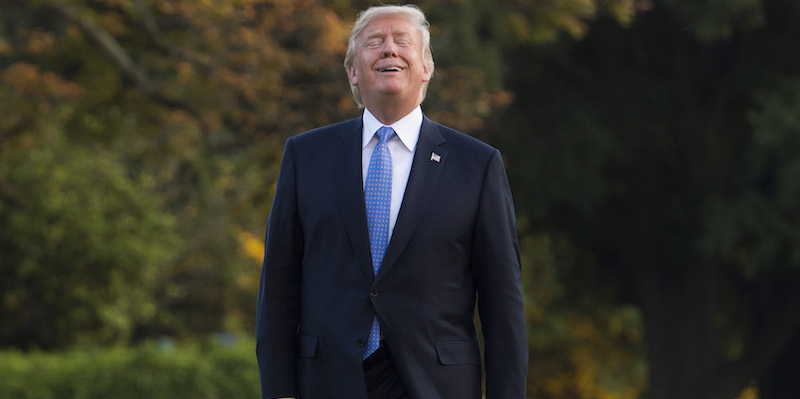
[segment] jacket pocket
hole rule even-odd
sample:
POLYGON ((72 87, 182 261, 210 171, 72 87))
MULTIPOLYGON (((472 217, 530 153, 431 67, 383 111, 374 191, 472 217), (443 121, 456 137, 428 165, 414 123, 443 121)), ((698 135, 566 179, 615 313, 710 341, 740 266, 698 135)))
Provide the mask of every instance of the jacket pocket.
POLYGON ((442 365, 473 364, 480 364, 480 355, 478 347, 475 343, 463 341, 464 342, 442 342, 436 343, 436 348, 439 359, 442 365))
POLYGON ((318 344, 318 338, 314 336, 298 335, 298 356, 306 358, 315 358, 318 344))

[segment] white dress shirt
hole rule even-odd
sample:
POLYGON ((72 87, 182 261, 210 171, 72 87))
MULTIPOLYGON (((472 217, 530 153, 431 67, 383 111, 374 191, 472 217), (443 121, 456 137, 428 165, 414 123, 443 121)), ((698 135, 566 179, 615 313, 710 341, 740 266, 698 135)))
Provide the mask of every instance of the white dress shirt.
MULTIPOLYGON (((410 174, 414 153, 418 142, 423 116, 421 109, 419 105, 409 114, 390 126, 396 132, 396 136, 387 143, 392 159, 392 183, 389 228, 389 239, 391 239, 393 229, 395 225, 410 174)), ((365 183, 372 154, 378 142, 375 132, 384 125, 379 121, 365 108, 363 118, 362 147, 362 188, 365 183)))

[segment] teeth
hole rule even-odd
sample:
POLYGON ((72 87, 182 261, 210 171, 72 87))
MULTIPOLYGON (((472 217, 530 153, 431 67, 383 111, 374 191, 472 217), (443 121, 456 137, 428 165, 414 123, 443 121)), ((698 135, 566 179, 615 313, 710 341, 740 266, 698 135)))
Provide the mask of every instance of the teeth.
POLYGON ((382 72, 391 71, 399 71, 402 69, 398 67, 387 67, 389 68, 385 68, 381 69, 382 72))

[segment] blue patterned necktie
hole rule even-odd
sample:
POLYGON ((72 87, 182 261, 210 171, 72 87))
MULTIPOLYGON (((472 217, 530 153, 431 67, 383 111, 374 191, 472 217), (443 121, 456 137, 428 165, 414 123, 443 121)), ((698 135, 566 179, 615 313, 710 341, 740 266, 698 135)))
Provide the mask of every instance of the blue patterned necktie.
MULTIPOLYGON (((390 208, 392 181, 392 164, 391 155, 388 148, 388 141, 394 137, 395 133, 392 128, 383 126, 376 133, 379 140, 371 156, 365 186, 365 199, 370 246, 374 274, 377 275, 388 244, 390 208)), ((376 315, 373 319, 371 330, 367 342, 367 347, 364 355, 364 359, 371 355, 380 346, 380 326, 376 315)))

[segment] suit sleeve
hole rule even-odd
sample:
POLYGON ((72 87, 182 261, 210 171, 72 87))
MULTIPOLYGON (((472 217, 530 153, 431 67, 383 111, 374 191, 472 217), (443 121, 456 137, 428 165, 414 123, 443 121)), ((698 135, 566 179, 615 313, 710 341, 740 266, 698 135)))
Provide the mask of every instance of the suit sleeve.
POLYGON ((262 268, 256 320, 256 355, 258 360, 263 399, 296 396, 296 361, 297 331, 299 320, 300 273, 303 249, 302 232, 298 212, 297 202, 295 157, 291 137, 286 144, 278 179, 277 186, 268 221, 265 242, 265 254, 262 268))
POLYGON ((528 344, 520 275, 521 267, 513 201, 501 154, 495 150, 486 170, 474 235, 472 256, 473 270, 477 273, 478 305, 485 345, 486 399, 525 398, 528 361, 528 344))

